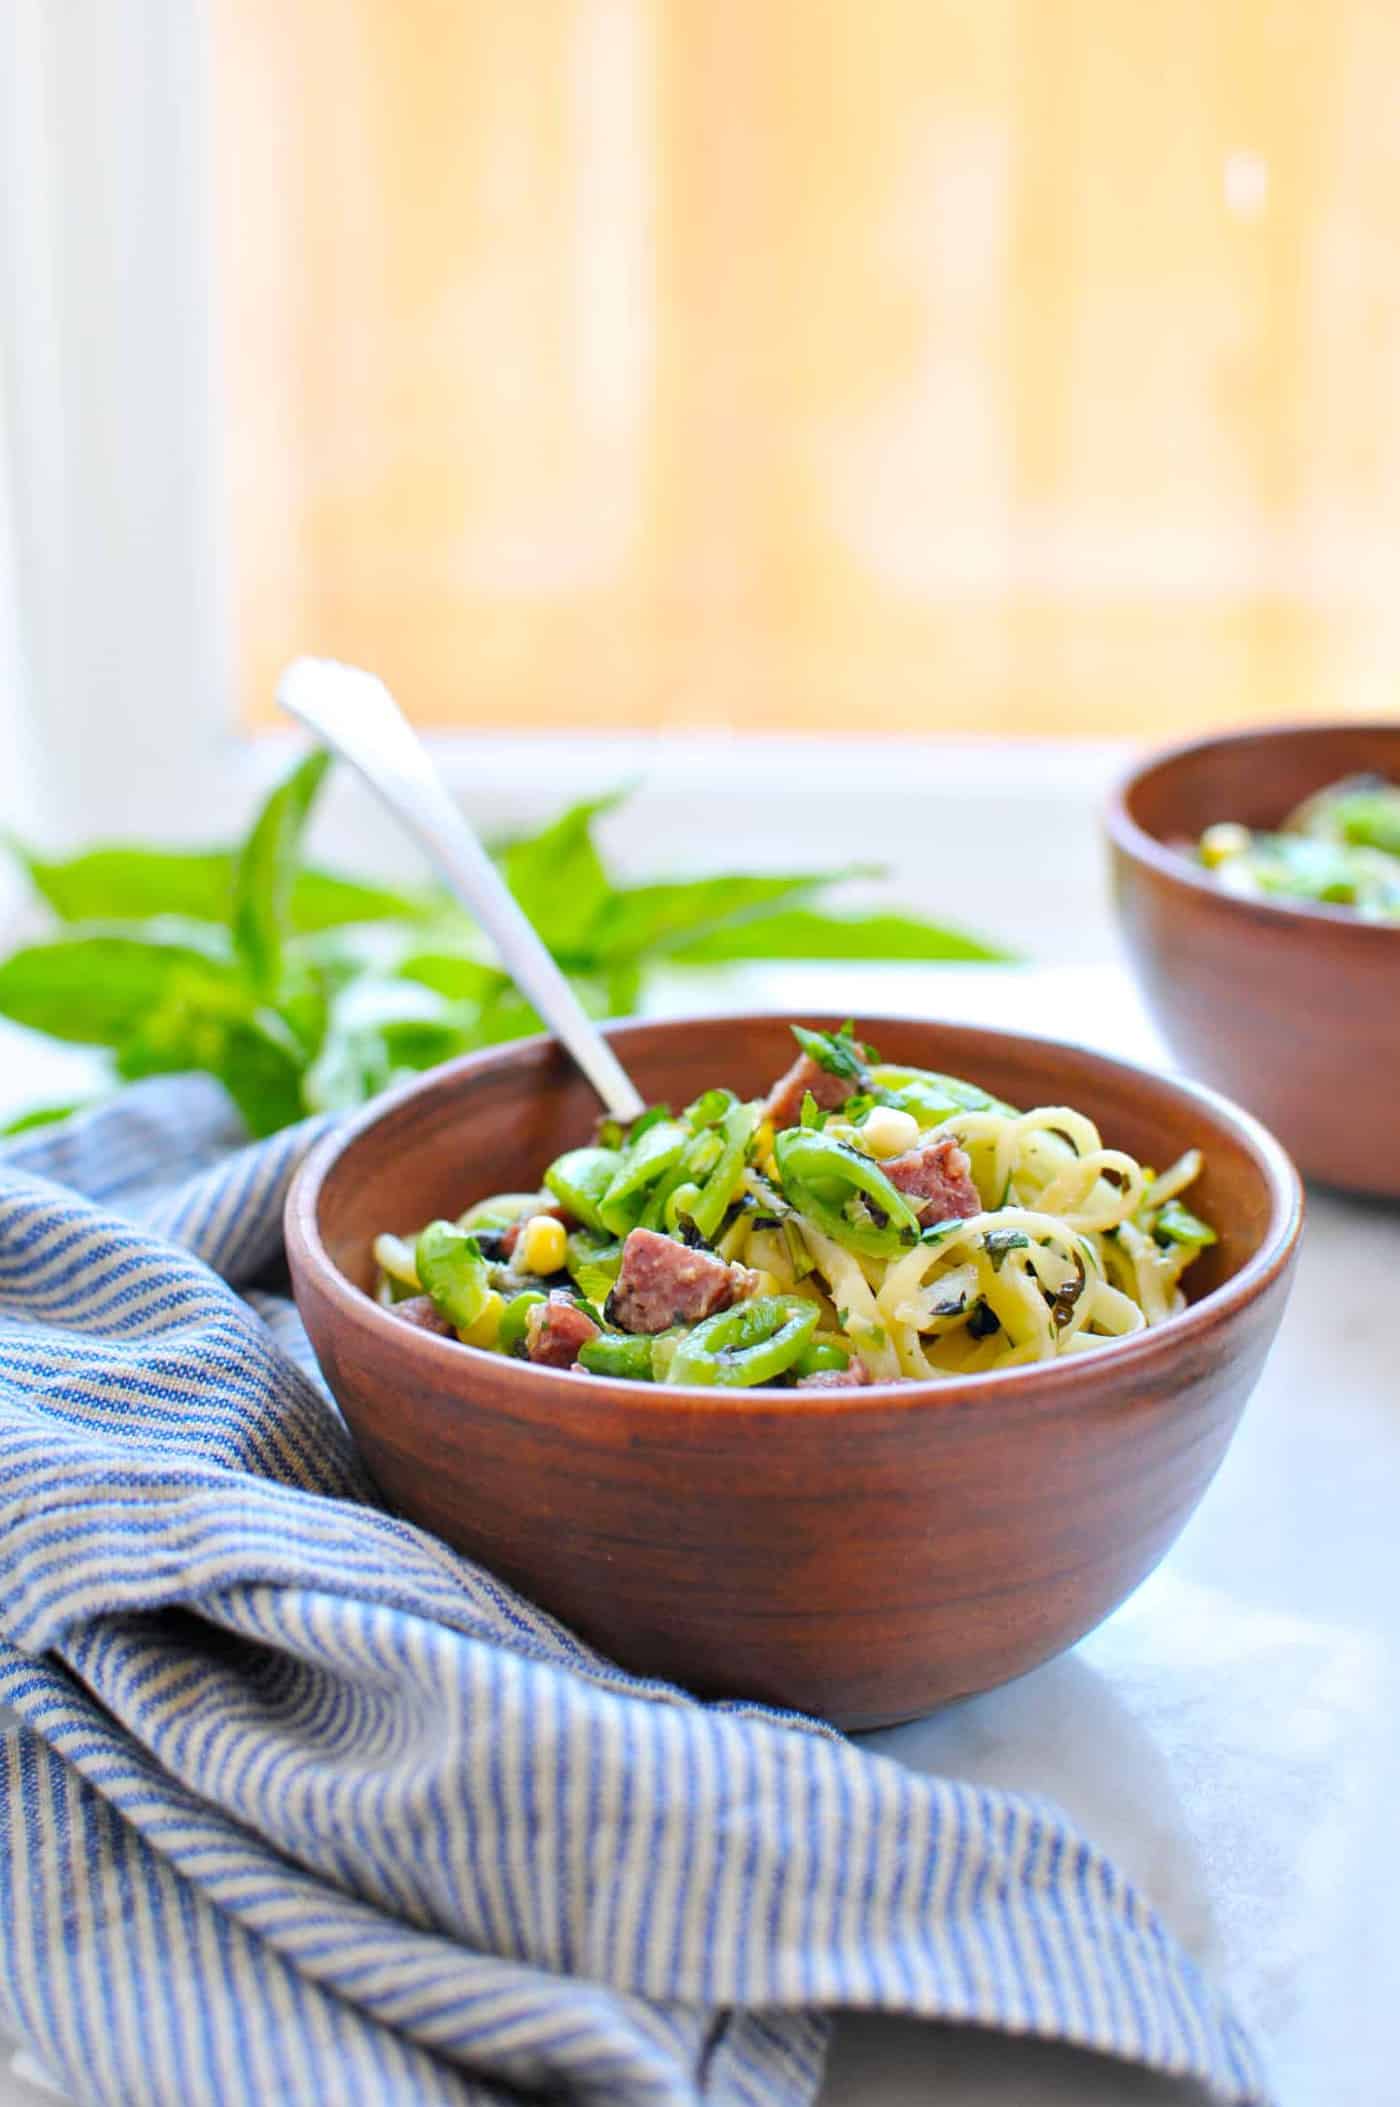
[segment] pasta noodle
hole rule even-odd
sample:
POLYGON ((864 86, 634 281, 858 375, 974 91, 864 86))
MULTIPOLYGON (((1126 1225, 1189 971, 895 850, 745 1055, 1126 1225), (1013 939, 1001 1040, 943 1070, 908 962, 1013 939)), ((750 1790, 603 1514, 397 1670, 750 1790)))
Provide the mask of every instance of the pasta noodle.
POLYGON ((393 1235, 378 1240, 384 1299, 397 1307, 419 1285, 460 1338, 541 1359, 539 1340, 585 1371, 654 1380, 748 1383, 938 1381, 1100 1350, 1170 1318, 1184 1306, 1182 1275, 1215 1235, 1181 1200, 1204 1167, 1194 1148, 1158 1174, 1109 1144, 1084 1112, 1061 1104, 1019 1110, 958 1079, 882 1063, 848 1031, 797 1034, 805 1053, 763 1105, 714 1089, 678 1116, 658 1107, 630 1130, 561 1156, 545 1173, 546 1192, 478 1202, 458 1224, 433 1224, 414 1245, 393 1235), (531 1289, 531 1267, 554 1281, 543 1315, 544 1295, 531 1289))

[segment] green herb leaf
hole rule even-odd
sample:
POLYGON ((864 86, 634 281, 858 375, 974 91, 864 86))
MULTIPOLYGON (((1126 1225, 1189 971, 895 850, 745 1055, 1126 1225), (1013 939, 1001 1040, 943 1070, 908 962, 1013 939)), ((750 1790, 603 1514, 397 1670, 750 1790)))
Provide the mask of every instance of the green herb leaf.
POLYGON ((1003 1229, 986 1232, 982 1240, 983 1248, 987 1254, 995 1274, 1000 1272, 1009 1253, 1015 1250, 1029 1248, 1030 1240, 1027 1234, 1017 1229, 1003 1229))
POLYGON ((305 827, 330 764, 330 754, 320 749, 308 754, 264 802, 237 858, 233 873, 230 921, 236 949, 255 988, 266 994, 275 990, 281 969, 283 944, 289 930, 290 903, 305 827))
POLYGON ((728 875, 634 886, 611 894, 586 936, 592 958, 604 962, 623 957, 655 958, 670 955, 704 938, 723 947, 723 932, 738 931, 754 916, 848 878, 871 875, 870 866, 857 866, 831 872, 766 875, 728 875))
MULTIPOLYGON (((46 859, 11 836, 8 843, 39 895, 62 921, 135 921, 158 915, 227 925, 232 907, 234 855, 226 849, 188 850, 99 845, 67 859, 46 859)), ((298 934, 310 934, 348 924, 376 921, 419 920, 441 911, 441 903, 428 894, 418 895, 355 880, 322 869, 304 868, 295 875, 289 907, 289 927, 298 934)))
POLYGON ((507 843, 499 854, 502 872, 521 907, 551 950, 576 960, 595 956, 588 935, 614 890, 592 835, 593 822, 629 795, 629 785, 599 797, 575 804, 537 834, 507 843))
POLYGON ((413 952, 400 962, 396 970, 400 977, 418 983, 454 1000, 480 1003, 498 999, 511 985, 509 977, 498 968, 461 953, 451 952, 413 952))
POLYGON ((1004 961, 1013 955, 974 935, 911 916, 882 912, 831 914, 808 908, 788 908, 779 912, 754 915, 678 944, 669 954, 669 962, 679 967, 706 967, 748 960, 970 961, 1004 961))
POLYGON ((239 986, 235 967, 214 948, 191 940, 195 933, 185 924, 167 937, 155 922, 141 936, 120 931, 77 931, 24 947, 0 964, 0 1016, 65 1042, 114 1048, 130 1038, 150 1015, 178 996, 213 995, 223 1000, 239 986))
POLYGON ((869 1081, 866 1051, 854 1037, 850 1025, 833 1035, 798 1026, 792 1026, 793 1035, 802 1050, 822 1069, 840 1079, 861 1087, 869 1081))
POLYGON ((0 1138, 15 1137, 62 1121, 93 1104, 97 1100, 85 1099, 67 1103, 36 1106, 0 1125, 0 1138))

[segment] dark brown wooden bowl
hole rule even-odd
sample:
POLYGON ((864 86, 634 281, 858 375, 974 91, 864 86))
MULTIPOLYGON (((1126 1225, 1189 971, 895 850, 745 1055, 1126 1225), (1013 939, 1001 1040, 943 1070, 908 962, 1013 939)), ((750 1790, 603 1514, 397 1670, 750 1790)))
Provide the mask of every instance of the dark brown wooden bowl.
MULTIPOLYGON (((371 1240, 380 1229, 408 1230, 496 1190, 532 1188, 553 1156, 591 1132, 597 1101, 554 1041, 538 1039, 455 1062, 373 1106, 314 1150, 288 1198, 288 1244, 298 1304, 330 1385, 388 1502, 533 1597, 626 1667, 710 1694, 742 1695, 813 1712, 852 1728, 894 1722, 1029 1670, 1089 1631, 1153 1569, 1200 1498, 1222 1456, 1282 1315, 1300 1225, 1301 1188, 1282 1150, 1250 1119, 1209 1094, 1076 1049, 1014 1035, 923 1022, 870 1020, 868 1030, 886 1058, 964 1074, 1021 1106, 1065 1102, 1087 1111, 1111 1141, 1160 1166, 1195 1144, 1206 1154, 1197 1203, 1221 1234, 1198 1270, 1197 1303, 1179 1318, 1097 1355, 969 1379, 829 1392, 723 1392, 605 1381, 481 1353, 405 1326, 371 1299, 371 1240)), ((788 1063, 793 1041, 782 1017, 751 1016, 622 1025, 611 1036, 647 1099, 683 1103, 717 1081, 755 1095, 788 1063)))
POLYGON ((1128 948, 1156 1022, 1184 1068, 1247 1105, 1278 1134, 1308 1176, 1381 1196, 1400 1197, 1400 927, 1363 921, 1342 908, 1238 899, 1173 846, 1226 819, 1263 829, 1277 826, 1304 797, 1349 774, 1374 770, 1400 783, 1400 724, 1288 726, 1214 738, 1155 755, 1135 769, 1110 803, 1108 818, 1116 903, 1128 948))

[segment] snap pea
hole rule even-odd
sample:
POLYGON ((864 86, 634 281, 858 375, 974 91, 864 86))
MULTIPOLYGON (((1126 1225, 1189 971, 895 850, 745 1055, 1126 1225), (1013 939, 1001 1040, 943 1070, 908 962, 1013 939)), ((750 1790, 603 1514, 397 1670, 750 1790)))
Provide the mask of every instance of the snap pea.
POLYGON ((684 1116, 692 1131, 697 1132, 718 1124, 738 1101, 732 1091, 720 1086, 706 1091, 686 1108, 684 1116))
POLYGON ((979 1087, 958 1078, 935 1072, 883 1064, 872 1072, 873 1093, 879 1103, 909 1112, 924 1127, 938 1125, 958 1111, 990 1111, 1011 1117, 1016 1109, 979 1087))
POLYGON ((889 1256, 901 1250, 919 1233, 918 1217, 905 1198, 874 1161, 841 1140, 818 1130, 796 1127, 783 1130, 775 1138, 775 1156, 784 1191, 793 1204, 843 1247, 869 1256, 889 1256), (848 1210, 859 1195, 886 1217, 883 1223, 853 1218, 848 1210))
POLYGON ((560 1156, 545 1173, 545 1184, 568 1213, 590 1228, 602 1230, 606 1227, 599 1212, 600 1204, 621 1164, 621 1156, 618 1150, 583 1146, 560 1156))
POLYGON ((684 1149, 678 1160, 652 1188, 640 1217, 640 1226, 671 1231, 677 1229, 679 1213, 688 1215, 706 1174, 713 1169, 723 1150, 721 1135, 710 1127, 697 1133, 684 1149))
POLYGON ((578 1357, 580 1364, 589 1372, 600 1376, 642 1381, 653 1381, 652 1342, 650 1337, 604 1333, 585 1341, 579 1348, 578 1357))
POLYGON ((597 1205, 602 1227, 621 1237, 637 1224, 643 1208, 645 1194, 677 1164, 690 1138, 689 1129, 681 1123, 664 1118, 648 1125, 640 1137, 629 1142, 616 1171, 597 1205))
POLYGON ((1217 1239, 1214 1231, 1175 1199, 1170 1199, 1156 1210, 1152 1225, 1152 1233, 1156 1242, 1163 1247, 1173 1243, 1187 1247, 1202 1248, 1215 1243, 1217 1239))
POLYGON ((674 1353, 684 1334, 675 1328, 649 1337, 604 1332, 585 1342, 578 1352, 581 1365, 591 1373, 621 1379, 655 1382, 664 1381, 674 1353))
POLYGON ((817 1304, 802 1298, 776 1296, 746 1301, 701 1322, 684 1337, 675 1351, 666 1380, 673 1384, 736 1387, 748 1387, 769 1382, 789 1369, 811 1339, 820 1315, 817 1304))
POLYGON ((491 1290, 487 1263, 475 1238, 444 1219, 431 1222, 418 1236, 415 1253, 416 1270, 424 1291, 431 1299, 438 1312, 460 1332, 469 1329, 481 1315, 491 1290))
POLYGON ((690 1210, 690 1217, 701 1237, 707 1241, 712 1240, 742 1181, 749 1147, 759 1122, 759 1105, 736 1102, 725 1115, 718 1130, 722 1137, 722 1146, 717 1160, 705 1180, 699 1197, 690 1210))
POLYGON ((530 1308, 545 1301, 545 1296, 539 1291, 527 1290, 518 1294, 507 1303, 501 1317, 497 1340, 498 1351, 508 1355, 515 1354, 524 1342, 530 1308))
POLYGON ((851 1356, 846 1349, 831 1342, 811 1341, 799 1354, 791 1364, 791 1372, 795 1378, 819 1373, 844 1371, 849 1367, 851 1356))

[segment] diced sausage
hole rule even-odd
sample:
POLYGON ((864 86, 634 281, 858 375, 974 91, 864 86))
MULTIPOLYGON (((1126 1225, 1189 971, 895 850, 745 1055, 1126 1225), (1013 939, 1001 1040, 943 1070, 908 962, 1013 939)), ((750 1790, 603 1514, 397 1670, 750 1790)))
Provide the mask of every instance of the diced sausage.
POLYGON ((526 1319, 526 1353, 530 1362, 558 1368, 573 1368, 582 1345, 598 1335, 598 1327, 563 1291, 554 1291, 545 1302, 531 1306, 526 1319))
POLYGON ((456 1333, 450 1321, 441 1315, 428 1295, 418 1295, 389 1306, 391 1313, 402 1321, 416 1328, 445 1337, 455 1337, 456 1333))
POLYGON ((804 1096, 810 1091, 819 1108, 829 1111, 839 1109, 854 1092, 851 1081, 830 1073, 804 1052, 772 1087, 764 1107, 764 1118, 779 1130, 799 1123, 804 1096))
POLYGON ((798 1378, 795 1388, 809 1388, 835 1389, 864 1386, 870 1383, 871 1378, 865 1363, 859 1356, 853 1356, 845 1369, 824 1370, 798 1378))
POLYGON ((709 1253, 687 1247, 650 1229, 638 1228, 630 1232, 624 1244, 619 1274, 607 1304, 607 1316, 622 1329, 635 1334, 656 1334, 674 1324, 697 1322, 729 1306, 745 1283, 738 1277, 744 1269, 733 1269, 709 1253))
POLYGON ((983 1212, 983 1203, 972 1178, 969 1157, 953 1138, 947 1137, 885 1161, 881 1168, 894 1185, 912 1201, 922 1225, 970 1217, 983 1212))

